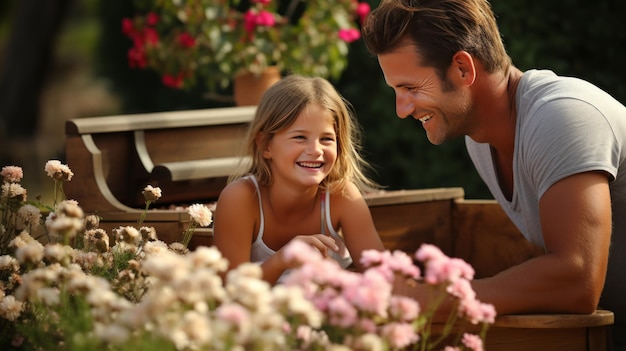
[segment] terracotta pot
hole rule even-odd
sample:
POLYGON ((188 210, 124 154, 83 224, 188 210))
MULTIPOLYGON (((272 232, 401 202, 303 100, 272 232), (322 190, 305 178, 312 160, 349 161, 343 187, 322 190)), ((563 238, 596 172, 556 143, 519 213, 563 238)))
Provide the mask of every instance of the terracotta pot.
POLYGON ((237 106, 254 106, 258 104, 263 93, 273 84, 281 79, 280 70, 276 67, 272 66, 269 67, 259 75, 256 75, 250 72, 246 72, 236 75, 233 81, 233 85, 234 101, 237 106))

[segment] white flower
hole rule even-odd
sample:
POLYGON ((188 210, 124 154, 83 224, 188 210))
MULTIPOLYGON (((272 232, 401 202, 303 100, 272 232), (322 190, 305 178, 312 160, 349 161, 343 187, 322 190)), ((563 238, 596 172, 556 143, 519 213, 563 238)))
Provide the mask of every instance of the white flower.
POLYGON ((67 165, 61 164, 61 162, 57 160, 49 160, 45 165, 44 169, 48 176, 55 180, 59 180, 70 181, 74 174, 67 165))
POLYGON ((212 220, 212 212, 205 205, 199 204, 194 204, 188 207, 188 213, 193 221, 202 227, 207 227, 211 224, 212 220))
POLYGON ((189 254, 189 258, 191 261, 193 267, 205 267, 214 269, 216 271, 221 272, 225 271, 228 267, 228 261, 224 258, 219 250, 214 246, 209 247, 205 246, 199 246, 196 250, 189 254))
POLYGON ((41 262, 44 256, 44 248, 42 244, 36 241, 31 241, 24 246, 20 247, 16 250, 15 255, 16 259, 22 264, 29 263, 37 264, 37 263, 41 262))
POLYGON ((0 302, 0 316, 10 321, 15 321, 20 315, 24 307, 24 303, 15 299, 15 296, 9 295, 3 298, 0 302))
POLYGON ((17 212, 18 217, 20 221, 19 225, 21 225, 21 228, 26 228, 30 227, 33 229, 37 228, 40 224, 42 216, 40 209, 33 205, 29 204, 24 204, 26 205, 21 206, 17 212))
POLYGON ((142 192, 146 201, 153 202, 158 200, 162 196, 162 192, 160 188, 158 187, 152 187, 151 185, 147 185, 142 192))
POLYGON ((97 323, 94 327, 94 332, 97 337, 102 340, 108 343, 119 345, 125 342, 129 339, 130 334, 129 330, 117 324, 107 324, 97 323))
POLYGON ((16 199, 20 201, 27 201, 27 190, 18 183, 4 183, 1 188, 2 198, 5 202, 8 199, 16 199))
POLYGON ((17 260, 13 257, 9 255, 2 255, 4 256, 0 256, 0 270, 15 271, 19 270, 19 264, 17 260))
POLYGON ((40 289, 36 292, 37 296, 37 300, 41 301, 44 305, 51 306, 55 306, 59 304, 60 300, 60 292, 58 288, 52 287, 45 287, 40 289))
POLYGON ((73 249, 69 246, 62 245, 58 244, 49 244, 44 247, 44 255, 46 259, 52 262, 63 262, 67 258, 68 258, 72 255, 73 249))

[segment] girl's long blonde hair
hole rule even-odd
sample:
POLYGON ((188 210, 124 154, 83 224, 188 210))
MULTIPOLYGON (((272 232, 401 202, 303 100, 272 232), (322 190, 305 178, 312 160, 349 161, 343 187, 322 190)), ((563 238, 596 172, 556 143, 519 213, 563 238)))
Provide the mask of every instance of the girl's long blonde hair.
POLYGON ((273 180, 268 161, 263 156, 263 152, 275 134, 291 125, 308 105, 315 103, 328 110, 334 119, 335 129, 337 137, 337 160, 329 174, 319 186, 332 192, 342 192, 351 180, 363 191, 380 187, 365 175, 364 169, 371 168, 360 155, 361 143, 361 131, 352 109, 352 105, 340 95, 330 82, 325 79, 317 77, 305 77, 298 75, 289 75, 273 85, 265 92, 257 108, 254 118, 249 127, 245 147, 245 154, 250 157, 250 166, 231 176, 230 181, 246 174, 253 174, 262 185, 270 185, 273 180))

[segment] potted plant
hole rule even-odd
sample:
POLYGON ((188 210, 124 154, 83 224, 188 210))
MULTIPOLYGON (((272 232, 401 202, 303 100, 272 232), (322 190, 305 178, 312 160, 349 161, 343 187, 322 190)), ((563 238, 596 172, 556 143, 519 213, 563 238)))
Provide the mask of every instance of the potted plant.
POLYGON ((152 69, 161 74, 163 85, 180 89, 204 84, 210 93, 230 86, 235 77, 250 73, 258 77, 269 67, 275 67, 276 71, 324 77, 334 79, 338 78, 347 65, 347 56, 350 43, 360 38, 359 26, 371 8, 367 3, 356 0, 330 0, 322 1, 278 0, 134 0, 137 10, 137 16, 123 19, 122 32, 134 42, 128 53, 128 61, 131 68, 152 69))

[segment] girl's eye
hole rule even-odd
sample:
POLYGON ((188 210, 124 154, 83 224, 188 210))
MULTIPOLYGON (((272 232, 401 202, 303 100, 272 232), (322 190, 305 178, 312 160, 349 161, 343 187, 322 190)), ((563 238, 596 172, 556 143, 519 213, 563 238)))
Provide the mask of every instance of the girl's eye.
POLYGON ((324 142, 334 142, 335 140, 335 138, 331 137, 323 137, 322 140, 324 142))

